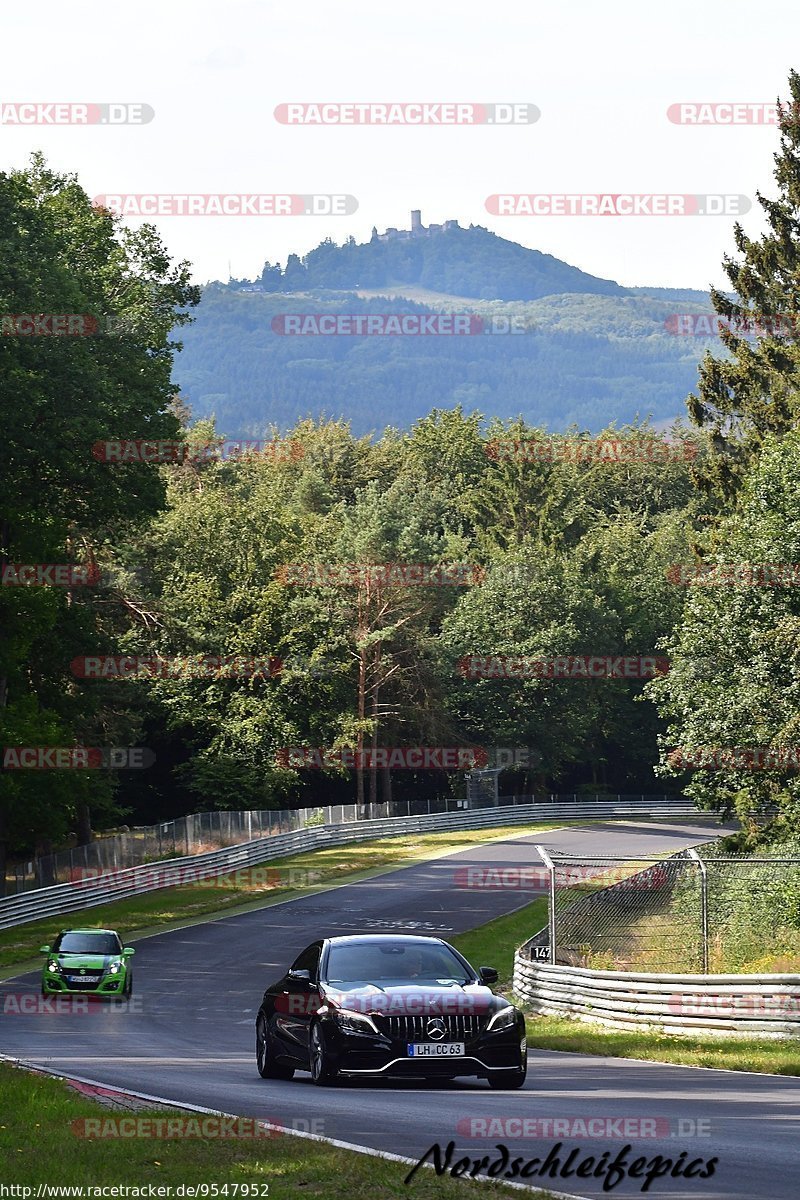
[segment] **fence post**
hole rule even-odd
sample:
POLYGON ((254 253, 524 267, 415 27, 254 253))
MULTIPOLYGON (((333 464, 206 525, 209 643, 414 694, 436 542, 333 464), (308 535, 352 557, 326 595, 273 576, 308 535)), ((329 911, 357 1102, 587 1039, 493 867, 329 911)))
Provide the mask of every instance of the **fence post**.
POLYGON ((709 974, 709 935, 707 867, 694 848, 689 848, 688 854, 697 864, 700 870, 701 882, 701 917, 702 939, 702 974, 709 974))
POLYGON ((535 848, 548 870, 549 874, 548 918, 549 934, 549 961, 551 965, 556 965, 556 889, 555 866, 547 851, 542 845, 536 844, 535 848))

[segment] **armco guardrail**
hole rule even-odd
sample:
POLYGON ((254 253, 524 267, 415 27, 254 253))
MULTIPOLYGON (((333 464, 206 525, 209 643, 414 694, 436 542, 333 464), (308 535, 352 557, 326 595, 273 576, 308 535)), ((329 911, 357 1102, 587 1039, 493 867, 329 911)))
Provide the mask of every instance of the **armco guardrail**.
POLYGON ((728 1034, 778 1038, 800 1037, 800 974, 709 975, 683 974, 650 975, 642 973, 602 971, 576 967, 540 965, 526 957, 524 947, 516 952, 513 990, 535 1013, 572 1016, 587 1022, 597 1022, 617 1028, 636 1029, 655 1027, 667 1034, 728 1034))
POLYGON ((7 928, 31 921, 68 913, 170 886, 169 872, 183 872, 182 882, 188 882, 186 871, 195 870, 210 878, 310 850, 336 845, 403 834, 512 825, 541 820, 628 817, 660 819, 697 816, 712 817, 710 813, 700 813, 688 800, 679 799, 657 806, 647 802, 548 804, 537 803, 512 807, 491 807, 439 815, 356 821, 351 824, 325 825, 259 839, 220 850, 121 869, 93 879, 86 879, 10 896, 0 900, 0 928, 7 928))
POLYGON ((0 897, 69 882, 88 875, 120 870, 160 859, 201 854, 246 843, 263 837, 293 832, 319 824, 345 824, 363 820, 445 814, 463 809, 536 803, 599 802, 605 804, 639 801, 657 806, 675 799, 664 794, 637 795, 560 795, 552 794, 469 798, 443 796, 389 801, 366 805, 351 803, 276 810, 209 810, 163 821, 151 826, 138 826, 98 837, 87 843, 39 856, 32 860, 11 862, 6 867, 5 889, 0 885, 0 897))

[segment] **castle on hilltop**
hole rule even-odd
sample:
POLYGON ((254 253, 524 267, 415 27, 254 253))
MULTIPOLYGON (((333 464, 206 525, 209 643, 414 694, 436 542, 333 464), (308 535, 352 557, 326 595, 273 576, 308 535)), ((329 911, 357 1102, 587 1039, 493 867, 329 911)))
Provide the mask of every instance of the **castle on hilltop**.
POLYGON ((428 237, 434 234, 460 228, 457 220, 448 220, 441 224, 432 224, 426 228, 422 225, 421 210, 411 210, 411 230, 401 230, 389 226, 383 234, 378 234, 377 227, 373 226, 371 240, 382 242, 393 240, 405 240, 420 237, 428 237))

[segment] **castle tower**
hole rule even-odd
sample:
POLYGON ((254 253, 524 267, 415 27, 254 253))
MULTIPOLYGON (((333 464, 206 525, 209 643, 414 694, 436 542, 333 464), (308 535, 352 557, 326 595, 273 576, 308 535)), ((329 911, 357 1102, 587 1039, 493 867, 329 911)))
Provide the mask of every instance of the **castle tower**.
POLYGON ((411 231, 412 235, 422 232, 423 228, 421 220, 421 210, 411 210, 411 231))

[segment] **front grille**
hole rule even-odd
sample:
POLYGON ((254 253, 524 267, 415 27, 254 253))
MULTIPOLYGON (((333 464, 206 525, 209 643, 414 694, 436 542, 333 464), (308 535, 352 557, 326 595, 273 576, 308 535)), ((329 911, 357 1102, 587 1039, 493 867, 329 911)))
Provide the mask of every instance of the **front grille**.
POLYGON ((470 1041, 480 1033, 485 1023, 485 1018, 475 1014, 454 1014, 421 1016, 415 1015, 380 1015, 374 1014, 373 1019, 380 1030, 395 1040, 411 1042, 440 1041, 470 1041), (446 1031, 444 1038, 432 1038, 427 1031, 428 1022, 433 1019, 444 1020, 446 1031))

